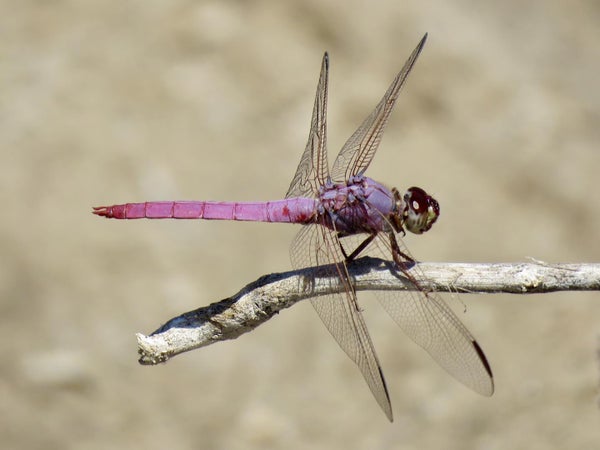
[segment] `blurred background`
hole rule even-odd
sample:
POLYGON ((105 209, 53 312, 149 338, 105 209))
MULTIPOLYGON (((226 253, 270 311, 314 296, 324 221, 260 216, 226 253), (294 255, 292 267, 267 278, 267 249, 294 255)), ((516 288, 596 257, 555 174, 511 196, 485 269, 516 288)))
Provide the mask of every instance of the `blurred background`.
POLYGON ((295 306, 248 335, 180 356, 157 368, 138 365, 135 332, 150 333, 171 317, 229 296, 263 274, 289 270, 288 247, 298 228, 288 225, 184 221, 107 221, 90 214, 93 205, 168 199, 267 200, 284 196, 305 145, 322 53, 330 51, 329 150, 334 154, 379 100, 425 31, 430 38, 400 97, 369 175, 401 189, 418 184, 440 200, 442 216, 430 234, 405 238, 415 257, 424 261, 519 262, 531 257, 550 262, 598 262, 600 102, 600 3, 592 1, 548 2, 343 1, 115 1, 93 2, 24 0, 0 3, 0 197, 4 211, 0 225, 0 440, 11 449, 221 448, 232 449, 306 448, 451 449, 591 449, 600 442, 598 401, 600 305, 599 293, 562 293, 529 296, 465 295, 450 303, 486 351, 495 374, 497 393, 486 399, 461 386, 409 341, 369 295, 359 297, 390 388, 396 422, 389 424, 354 365, 338 347, 307 302, 295 306))

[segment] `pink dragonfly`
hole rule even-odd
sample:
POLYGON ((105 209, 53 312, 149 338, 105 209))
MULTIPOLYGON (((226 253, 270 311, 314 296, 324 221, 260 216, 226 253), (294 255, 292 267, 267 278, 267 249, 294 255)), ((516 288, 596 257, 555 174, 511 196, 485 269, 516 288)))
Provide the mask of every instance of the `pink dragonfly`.
POLYGON ((438 202, 419 187, 412 187, 402 196, 396 188, 390 189, 364 175, 376 152, 388 119, 403 85, 426 41, 426 34, 410 56, 377 106, 344 145, 329 171, 326 144, 326 112, 328 92, 328 54, 324 54, 315 100, 308 142, 284 200, 262 202, 172 201, 132 203, 94 208, 94 214, 115 219, 162 218, 252 221, 294 223, 304 225, 291 245, 291 258, 294 269, 321 265, 331 285, 332 294, 311 299, 313 305, 322 320, 339 345, 358 366, 377 401, 389 419, 393 419, 390 399, 380 364, 366 326, 346 264, 363 255, 391 256, 397 270, 415 285, 416 290, 411 292, 376 291, 381 304, 407 335, 428 352, 438 364, 458 380, 478 393, 488 396, 493 393, 494 387, 491 369, 482 350, 472 335, 437 293, 424 290, 417 281, 421 273, 400 237, 406 230, 419 234, 428 231, 440 214, 438 202))

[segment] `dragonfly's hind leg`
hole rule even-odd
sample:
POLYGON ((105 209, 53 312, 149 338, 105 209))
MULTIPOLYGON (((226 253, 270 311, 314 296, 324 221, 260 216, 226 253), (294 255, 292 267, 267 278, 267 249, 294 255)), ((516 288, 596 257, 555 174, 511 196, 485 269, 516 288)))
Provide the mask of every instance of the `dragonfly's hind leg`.
POLYGON ((347 263, 348 263, 352 261, 371 243, 375 237, 376 237, 377 233, 375 233, 368 236, 350 255, 347 255, 340 241, 340 246, 342 253, 344 256, 347 263))

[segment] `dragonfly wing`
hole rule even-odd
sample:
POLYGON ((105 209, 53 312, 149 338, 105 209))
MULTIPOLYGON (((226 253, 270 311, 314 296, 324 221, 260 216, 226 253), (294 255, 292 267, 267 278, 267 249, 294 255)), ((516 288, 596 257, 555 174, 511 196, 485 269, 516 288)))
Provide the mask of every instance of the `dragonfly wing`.
POLYGON ((388 119, 398 97, 399 93, 420 53, 426 41, 427 33, 425 35, 404 64, 402 69, 393 81, 385 94, 373 111, 364 121, 344 145, 337 156, 332 168, 331 174, 334 181, 339 182, 347 180, 352 176, 363 173, 368 167, 378 147, 388 119))
POLYGON ((319 276, 331 283, 331 291, 342 292, 313 298, 311 302, 324 324, 343 350, 357 365, 361 371, 372 393, 390 421, 393 420, 390 398, 376 353, 358 304, 356 294, 350 281, 336 234, 322 226, 315 224, 303 227, 296 237, 291 248, 291 257, 293 266, 297 269, 310 266, 318 266, 322 272, 319 276))
POLYGON ((329 63, 328 54, 325 52, 322 62, 320 76, 317 88, 308 141, 298 167, 285 197, 287 198, 296 197, 316 197, 319 187, 325 184, 329 177, 329 170, 327 157, 326 136, 326 124, 328 89, 328 77, 329 63))
MULTIPOLYGON (((437 292, 415 291, 375 291, 377 298, 387 312, 413 341, 426 350, 436 362, 456 379, 473 390, 485 396, 491 396, 494 391, 493 377, 490 366, 480 346, 472 335, 437 292)), ((386 236, 381 232, 366 249, 365 253, 389 260, 391 248, 386 236)), ((417 265, 409 269, 401 267, 400 271, 413 280, 425 279, 417 265)), ((398 235, 396 238, 402 252, 411 256, 398 235)))

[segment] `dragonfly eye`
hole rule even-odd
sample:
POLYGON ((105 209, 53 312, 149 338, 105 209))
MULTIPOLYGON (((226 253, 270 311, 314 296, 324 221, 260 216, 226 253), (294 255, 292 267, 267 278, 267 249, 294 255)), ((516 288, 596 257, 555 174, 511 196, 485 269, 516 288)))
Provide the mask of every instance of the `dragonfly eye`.
POLYGON ((440 210, 438 202, 432 197, 427 194, 423 189, 416 187, 410 187, 407 191, 404 197, 405 207, 404 214, 405 220, 404 224, 408 230, 416 234, 421 234, 429 230, 435 222, 439 216, 440 210))

